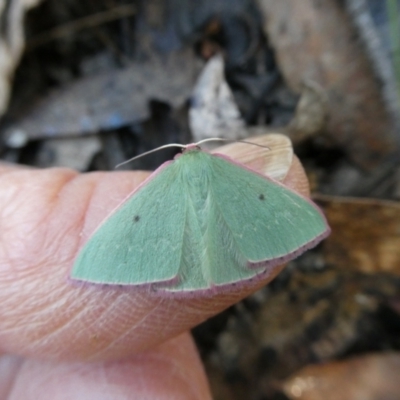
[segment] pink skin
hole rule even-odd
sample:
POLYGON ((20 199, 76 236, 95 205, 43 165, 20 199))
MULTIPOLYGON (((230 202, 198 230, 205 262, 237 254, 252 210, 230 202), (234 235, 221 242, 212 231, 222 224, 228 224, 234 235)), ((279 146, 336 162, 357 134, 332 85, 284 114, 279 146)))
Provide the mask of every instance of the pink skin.
MULTIPOLYGON (((284 267, 278 266, 271 271, 271 275, 230 292, 218 293, 209 298, 162 298, 143 292, 123 291, 115 289, 100 290, 95 286, 72 286, 65 279, 80 246, 110 212, 150 174, 146 172, 117 172, 82 174, 66 169, 35 170, 2 164, 0 168, 0 219, 1 223, 0 272, 0 398, 29 400, 46 397, 53 399, 171 399, 207 399, 211 397, 202 366, 189 334, 189 329, 245 297, 270 281, 284 267)), ((290 186, 307 194, 305 175, 296 159, 285 181, 290 186)))

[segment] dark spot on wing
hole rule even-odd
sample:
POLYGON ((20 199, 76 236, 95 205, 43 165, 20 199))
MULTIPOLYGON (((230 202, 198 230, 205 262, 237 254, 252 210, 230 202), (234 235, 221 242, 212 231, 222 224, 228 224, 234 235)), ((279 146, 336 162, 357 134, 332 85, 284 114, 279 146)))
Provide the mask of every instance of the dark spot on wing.
POLYGON ((135 215, 133 219, 135 221, 133 222, 138 222, 140 220, 140 216, 136 215, 135 215))
POLYGON ((260 200, 264 200, 265 198, 266 197, 262 194, 260 194, 259 197, 260 200))

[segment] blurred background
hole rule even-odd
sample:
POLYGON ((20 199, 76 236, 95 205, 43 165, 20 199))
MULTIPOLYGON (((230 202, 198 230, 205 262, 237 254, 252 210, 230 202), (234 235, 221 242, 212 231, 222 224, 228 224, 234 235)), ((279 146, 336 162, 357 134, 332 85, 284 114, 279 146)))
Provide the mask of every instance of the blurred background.
MULTIPOLYGON (((188 143, 211 137, 238 139, 278 132, 290 139, 310 181, 313 199, 324 209, 333 233, 322 245, 290 263, 270 285, 193 330, 216 399, 282 400, 287 399, 400 400, 400 122, 400 2, 394 0, 131 0, 10 0, 0 2, 0 156, 3 161, 43 168, 61 165, 82 171, 109 170, 129 158, 168 143, 188 143)), ((153 169, 174 156, 174 149, 153 154, 123 167, 127 169, 153 169)))

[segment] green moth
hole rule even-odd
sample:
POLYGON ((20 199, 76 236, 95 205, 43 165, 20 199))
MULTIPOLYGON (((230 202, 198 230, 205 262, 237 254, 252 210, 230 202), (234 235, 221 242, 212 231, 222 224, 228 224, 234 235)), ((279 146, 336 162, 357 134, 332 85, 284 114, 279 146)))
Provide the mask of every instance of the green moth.
POLYGON ((185 147, 182 153, 160 167, 131 194, 98 228, 79 253, 71 273, 72 279, 100 284, 139 286, 146 286, 155 291, 174 293, 206 293, 227 288, 270 274, 273 267, 294 258, 306 250, 316 245, 329 234, 329 228, 323 215, 315 204, 279 183, 272 180, 223 155, 208 153, 194 143, 185 147))

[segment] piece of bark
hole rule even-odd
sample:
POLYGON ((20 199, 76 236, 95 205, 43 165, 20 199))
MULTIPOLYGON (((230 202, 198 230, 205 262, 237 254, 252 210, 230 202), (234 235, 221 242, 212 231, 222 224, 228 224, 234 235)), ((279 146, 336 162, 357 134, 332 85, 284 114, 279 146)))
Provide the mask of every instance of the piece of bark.
POLYGON ((22 55, 25 43, 24 34, 24 18, 27 11, 39 4, 41 0, 14 0, 10 1, 0 1, 0 25, 1 29, 0 38, 0 116, 4 113, 8 104, 10 94, 12 86, 13 75, 22 55))

